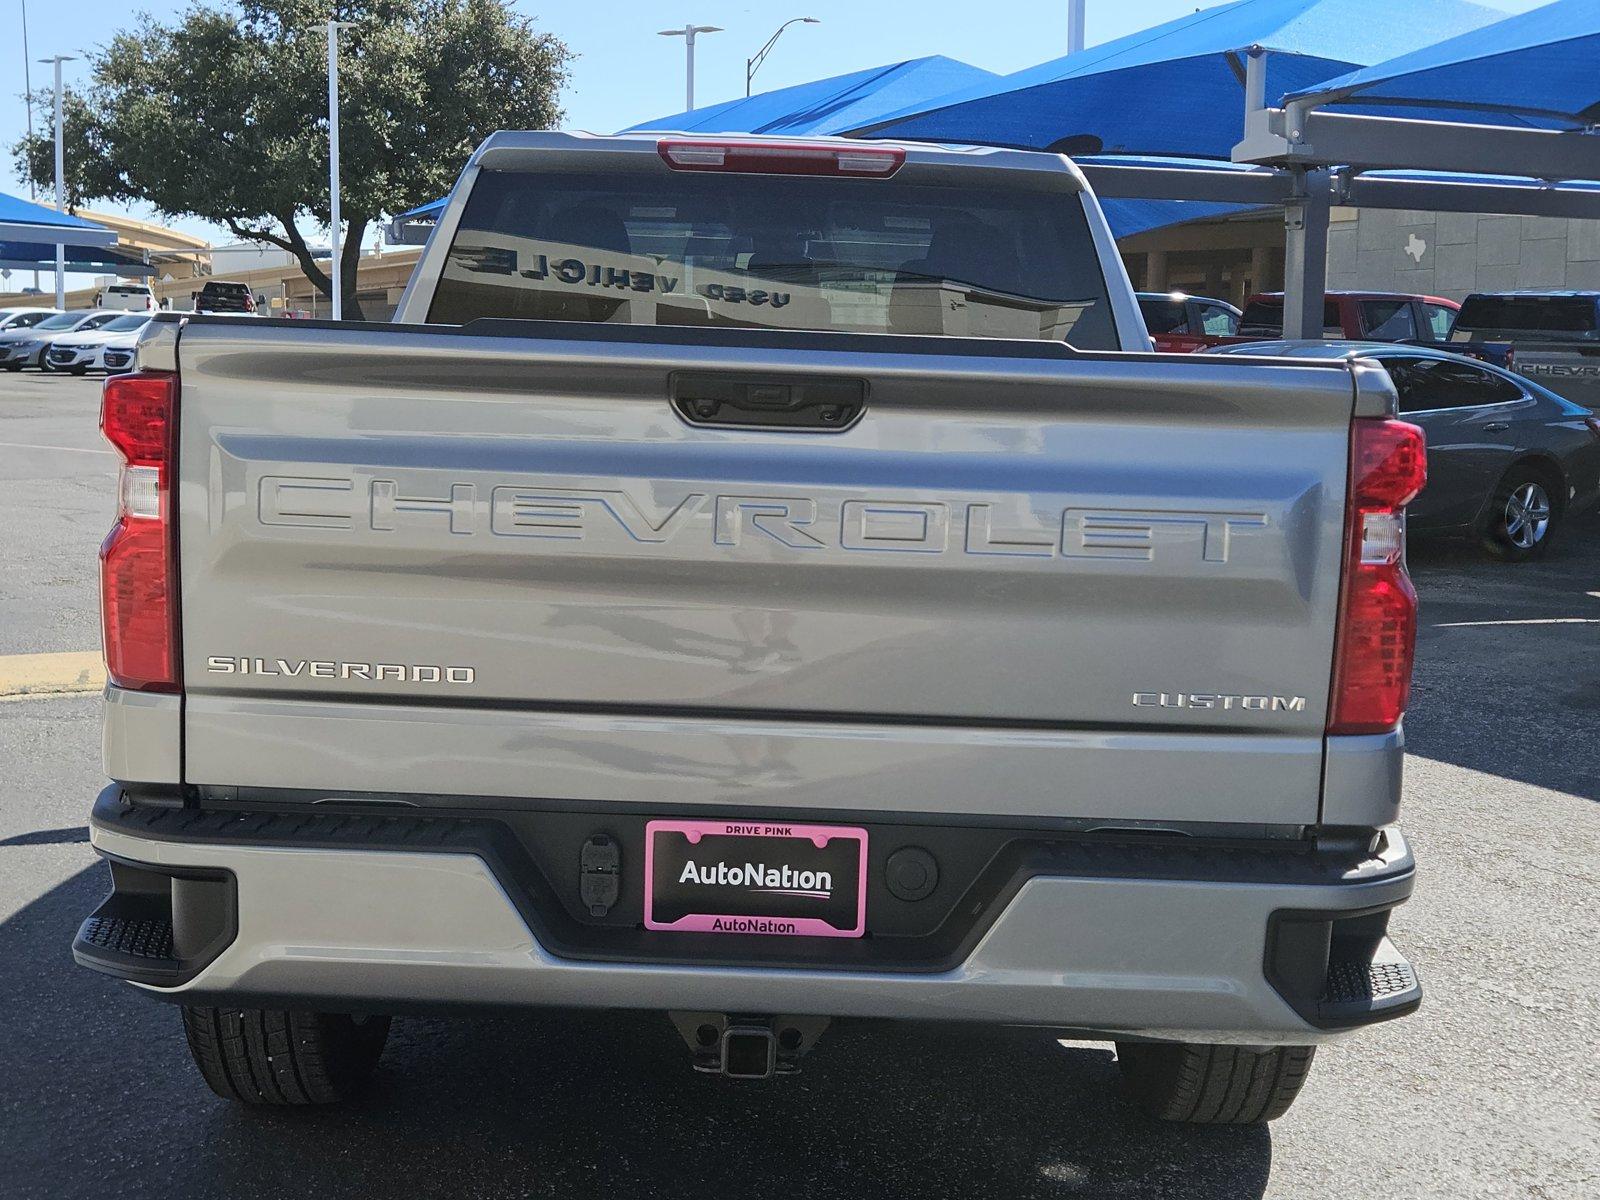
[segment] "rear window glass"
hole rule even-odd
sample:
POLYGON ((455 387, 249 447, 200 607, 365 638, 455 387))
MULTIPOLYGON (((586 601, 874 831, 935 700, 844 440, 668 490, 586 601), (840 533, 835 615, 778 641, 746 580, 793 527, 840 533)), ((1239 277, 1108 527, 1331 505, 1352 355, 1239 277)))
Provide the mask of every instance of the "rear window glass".
POLYGON ((1215 305, 1204 305, 1200 306, 1202 329, 1206 335, 1217 336, 1232 336, 1238 332, 1238 315, 1235 311, 1215 305))
MULTIPOLYGON (((1281 299, 1255 300, 1248 303, 1241 316, 1238 333, 1244 336, 1282 338, 1284 318, 1284 303, 1281 299)), ((1324 307, 1322 336, 1326 338, 1339 338, 1343 336, 1342 322, 1337 301, 1327 301, 1324 307)))
POLYGON ((1464 302, 1455 322, 1455 331, 1492 330, 1562 334, 1588 334, 1596 331, 1596 299, 1588 297, 1520 296, 1471 296, 1464 302))
POLYGON ((877 180, 675 172, 636 175, 484 172, 474 186, 435 291, 429 321, 461 325, 479 318, 567 320, 631 324, 949 335, 1060 340, 1085 349, 1116 349, 1118 339, 1083 207, 1071 196, 877 180))
POLYGON ((1400 300, 1370 300, 1361 302, 1361 310, 1367 336, 1377 340, 1396 341, 1416 338, 1416 328, 1410 301, 1400 300))
POLYGON ((1516 384, 1492 372, 1453 360, 1439 359, 1381 359, 1397 388, 1400 412, 1407 413, 1476 407, 1504 403, 1522 398, 1523 393, 1516 384))
POLYGON ((1182 333, 1187 331, 1187 308, 1185 302, 1160 299, 1149 299, 1141 298, 1139 303, 1149 333, 1153 334, 1182 333))

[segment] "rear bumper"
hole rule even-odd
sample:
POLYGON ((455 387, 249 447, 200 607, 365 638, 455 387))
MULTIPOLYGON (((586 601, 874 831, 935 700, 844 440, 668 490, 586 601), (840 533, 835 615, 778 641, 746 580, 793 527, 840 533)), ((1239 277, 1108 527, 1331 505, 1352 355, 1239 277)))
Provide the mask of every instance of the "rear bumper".
MULTIPOLYGON (((1146 852, 1098 849, 1086 856, 1063 852, 1058 870, 1036 870, 993 898, 992 910, 947 964, 920 967, 828 966, 583 958, 555 952, 528 915, 529 897, 503 864, 447 831, 415 832, 430 819, 407 816, 397 844, 378 849, 344 836, 297 839, 285 830, 334 820, 346 830, 383 822, 381 818, 143 810, 137 822, 116 815, 116 789, 108 789, 92 821, 92 843, 118 870, 118 889, 83 930, 74 949, 81 964, 120 976, 178 1001, 310 1005, 331 1010, 491 1005, 694 1010, 992 1022, 1191 1041, 1308 1044, 1417 1007, 1416 979, 1383 935, 1387 913, 1413 890, 1414 860, 1397 829, 1384 830, 1378 851, 1341 871, 1185 870, 1179 863, 1211 852, 1190 847, 1148 855, 1153 874, 1130 869, 1146 852), (171 877, 170 930, 162 943, 160 880, 171 877), (1383 981, 1363 996, 1360 979, 1383 981), (140 920, 119 928, 118 913, 140 920)), ((809 940, 722 938, 722 942, 809 940)))

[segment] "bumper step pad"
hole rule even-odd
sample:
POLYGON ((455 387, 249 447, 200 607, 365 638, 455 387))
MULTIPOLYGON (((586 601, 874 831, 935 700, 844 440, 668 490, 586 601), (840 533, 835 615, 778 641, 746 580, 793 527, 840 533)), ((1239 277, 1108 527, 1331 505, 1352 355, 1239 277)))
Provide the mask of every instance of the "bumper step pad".
POLYGON ((194 976, 232 941, 237 931, 235 883, 227 872, 159 868, 110 859, 112 891, 79 928, 72 947, 75 960, 83 966, 121 978, 159 987, 178 986, 194 976))
POLYGON ((143 959, 174 962, 172 923, 164 918, 144 918, 109 916, 92 916, 83 925, 78 936, 85 948, 143 959))
POLYGON ((1413 1008, 1420 1002, 1422 991, 1417 971, 1385 936, 1371 952, 1370 957, 1336 958, 1330 961, 1322 995, 1318 1001, 1318 1015, 1323 1021, 1332 1023, 1377 1018, 1393 1011, 1413 1008))

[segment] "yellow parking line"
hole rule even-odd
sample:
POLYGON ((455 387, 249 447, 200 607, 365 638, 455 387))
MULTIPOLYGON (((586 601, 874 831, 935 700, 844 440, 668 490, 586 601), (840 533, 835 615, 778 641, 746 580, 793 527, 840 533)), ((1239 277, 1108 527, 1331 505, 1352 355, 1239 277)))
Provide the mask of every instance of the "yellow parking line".
POLYGON ((100 651, 88 651, 0 656, 0 701, 94 692, 101 690, 105 684, 105 673, 100 651))

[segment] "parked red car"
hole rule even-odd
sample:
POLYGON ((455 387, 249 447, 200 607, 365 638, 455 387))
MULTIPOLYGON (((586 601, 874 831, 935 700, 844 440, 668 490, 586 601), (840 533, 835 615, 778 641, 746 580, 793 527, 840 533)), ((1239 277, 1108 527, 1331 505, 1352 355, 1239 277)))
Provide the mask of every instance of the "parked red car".
MULTIPOLYGON (((1322 337, 1331 339, 1375 341, 1443 346, 1447 343, 1459 305, 1453 301, 1438 297, 1398 293, 1349 291, 1326 293, 1322 337)), ((1237 340, 1275 340, 1283 337, 1284 296, 1280 293, 1262 293, 1250 298, 1241 317, 1237 340)))
MULTIPOLYGON (((1140 294, 1140 303, 1157 350, 1180 353, 1240 342, 1282 339, 1284 295, 1280 292, 1252 295, 1241 314, 1225 302, 1175 294, 1140 294), (1196 306, 1212 306, 1236 314, 1232 328, 1224 329, 1222 317, 1214 313, 1202 323, 1196 320, 1196 306), (1184 307, 1185 323, 1180 329, 1174 323, 1179 307, 1184 307)), ((1322 336, 1329 339, 1375 341, 1446 347, 1459 306, 1453 301, 1438 297, 1398 293, 1347 291, 1326 294, 1322 336)))

